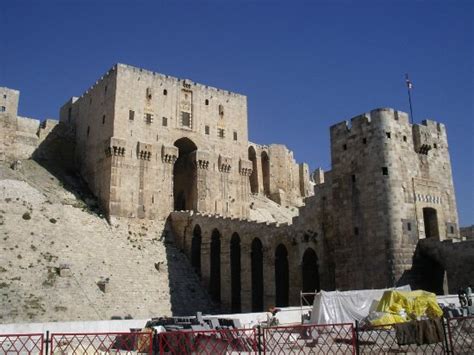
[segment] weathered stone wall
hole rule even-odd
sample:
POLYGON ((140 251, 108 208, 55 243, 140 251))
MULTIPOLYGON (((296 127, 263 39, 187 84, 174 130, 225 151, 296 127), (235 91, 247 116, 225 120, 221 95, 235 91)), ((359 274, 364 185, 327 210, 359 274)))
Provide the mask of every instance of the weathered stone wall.
MULTIPOLYGON (((206 215, 190 211, 172 212, 170 217, 177 244, 193 262, 193 249, 196 245, 195 237, 199 239, 200 263, 198 272, 201 276, 202 285, 212 293, 212 285, 216 280, 216 276, 212 274, 212 236, 218 235, 220 242, 219 254, 220 260, 217 265, 220 270, 220 282, 217 280, 220 290, 220 300, 225 309, 233 309, 232 304, 232 284, 232 254, 231 241, 236 235, 239 241, 240 263, 239 275, 241 291, 239 295, 241 299, 241 306, 240 310, 244 312, 256 310, 252 300, 252 269, 252 245, 258 239, 262 244, 263 275, 257 282, 263 285, 263 309, 267 309, 271 306, 284 306, 278 303, 276 282, 280 279, 285 279, 285 271, 277 273, 277 261, 278 257, 276 252, 278 248, 286 250, 288 266, 288 301, 290 305, 299 305, 300 299, 300 292, 303 287, 303 271, 302 266, 304 253, 310 250, 323 254, 323 250, 317 250, 318 246, 314 233, 310 235, 295 230, 286 224, 275 224, 250 222, 246 220, 206 215)), ((327 288, 325 283, 323 279, 322 287, 327 288)), ((321 274, 326 274, 323 268, 321 274)))
MULTIPOLYGON (((0 160, 4 160, 9 161, 17 159, 26 159, 30 158, 46 136, 51 130, 44 125, 41 125, 39 120, 25 117, 18 116, 19 91, 6 88, 0 88, 0 160)), ((49 126, 54 125, 58 121, 49 120, 49 126)))
POLYGON ((458 224, 445 127, 430 120, 419 125, 410 125, 407 114, 391 109, 378 109, 352 119, 350 124, 343 122, 331 127, 332 182, 333 196, 332 214, 338 222, 331 233, 336 244, 335 257, 339 261, 336 266, 336 288, 371 288, 393 286, 411 266, 413 253, 418 240, 425 237, 424 208, 432 208, 437 215, 432 228, 432 237, 441 240, 458 236, 458 224))
MULTIPOLYGON (((245 96, 195 83, 185 79, 179 79, 121 64, 117 64, 80 98, 72 98, 60 110, 61 121, 72 125, 76 128, 77 159, 80 171, 110 215, 153 219, 157 218, 164 219, 172 210, 191 209, 230 216, 249 217, 250 175, 255 167, 249 159, 247 117, 247 100, 245 96)), ((311 192, 307 167, 300 167, 296 164, 290 151, 282 145, 272 145, 267 150, 270 160, 266 176, 270 179, 268 195, 279 203, 292 206, 300 204, 302 196, 311 192)))

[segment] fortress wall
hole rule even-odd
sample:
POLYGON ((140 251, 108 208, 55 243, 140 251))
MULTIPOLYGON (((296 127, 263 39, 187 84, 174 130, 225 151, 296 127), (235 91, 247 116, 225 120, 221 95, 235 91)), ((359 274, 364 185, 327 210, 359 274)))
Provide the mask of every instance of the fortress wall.
MULTIPOLYGON (((318 252, 318 257, 322 251, 314 238, 301 231, 297 232, 287 225, 282 225, 252 222, 240 219, 234 219, 185 211, 181 212, 173 212, 170 217, 178 246, 183 250, 190 260, 193 260, 193 235, 196 235, 196 230, 200 230, 201 242, 201 250, 200 273, 203 287, 209 288, 211 283, 211 241, 213 233, 218 230, 220 238, 221 301, 225 308, 230 309, 232 301, 230 248, 232 236, 237 235, 240 239, 241 261, 241 299, 243 312, 252 310, 252 268, 251 264, 252 244, 255 239, 259 239, 263 246, 263 280, 264 300, 263 309, 276 305, 276 277, 282 277, 282 275, 275 276, 276 249, 283 244, 288 253, 289 273, 289 305, 299 305, 299 293, 302 288, 302 259, 305 252, 310 248, 318 252)), ((320 270, 319 275, 325 275, 324 265, 320 264, 320 270)), ((327 289, 328 285, 321 285, 327 289)))
POLYGON ((442 240, 456 235, 457 215, 449 198, 442 196, 445 190, 451 195, 453 188, 451 174, 439 174, 440 170, 446 171, 450 166, 446 137, 442 125, 427 122, 420 125, 410 125, 407 114, 391 109, 378 109, 352 119, 350 124, 344 122, 331 127, 331 146, 333 167, 334 213, 341 222, 333 232, 336 237, 345 248, 339 249, 340 257, 348 261, 346 265, 339 263, 336 277, 341 286, 347 279, 347 285, 354 285, 354 279, 359 288, 384 287, 394 285, 405 271, 411 268, 413 251, 419 238, 425 238, 424 208, 433 208, 437 215, 436 225, 439 232, 436 238, 442 240), (425 155, 421 150, 419 131, 423 131, 422 137, 429 137, 432 149, 425 155), (450 227, 454 228, 453 233, 448 233, 450 227), (364 279, 364 275, 369 275, 370 279, 364 279), (369 260, 365 255, 371 255, 369 260), (354 256, 348 259, 349 254, 354 256))

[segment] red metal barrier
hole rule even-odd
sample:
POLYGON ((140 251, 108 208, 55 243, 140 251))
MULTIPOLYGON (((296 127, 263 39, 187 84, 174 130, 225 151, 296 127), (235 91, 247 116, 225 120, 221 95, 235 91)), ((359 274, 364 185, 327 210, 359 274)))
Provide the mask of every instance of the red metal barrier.
POLYGON ((474 354, 474 317, 470 317, 450 318, 447 320, 448 328, 448 333, 450 348, 452 354, 474 354))
POLYGON ((221 330, 197 331, 186 331, 164 332, 159 334, 159 344, 160 354, 208 354, 208 355, 232 353, 233 354, 243 353, 248 354, 258 354, 258 343, 256 329, 223 329, 221 330))
POLYGON ((435 342, 427 344, 422 344, 413 343, 409 341, 405 343, 400 335, 397 339, 397 333, 394 325, 383 325, 357 330, 358 344, 359 354, 403 353, 418 354, 447 354, 443 326, 440 322, 439 337, 439 342, 435 342))
POLYGON ((264 340, 264 352, 268 354, 351 354, 355 354, 355 338, 353 324, 318 325, 300 325, 263 328, 264 340))
POLYGON ((5 355, 43 355, 43 334, 0 334, 0 354, 5 355))
POLYGON ((67 355, 71 354, 78 355, 100 355, 105 353, 122 354, 138 353, 141 354, 153 354, 153 334, 150 332, 119 332, 115 333, 103 333, 51 334, 51 354, 62 354, 67 355))

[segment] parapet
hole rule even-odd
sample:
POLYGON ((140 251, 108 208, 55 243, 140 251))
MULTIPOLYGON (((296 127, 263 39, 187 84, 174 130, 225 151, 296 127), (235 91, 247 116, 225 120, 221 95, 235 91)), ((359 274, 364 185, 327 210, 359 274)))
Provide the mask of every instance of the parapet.
POLYGON ((110 70, 114 70, 116 69, 122 71, 127 71, 142 75, 147 75, 155 77, 160 77, 163 79, 172 81, 176 83, 176 84, 184 82, 185 86, 189 88, 196 87, 204 90, 218 92, 221 94, 225 94, 232 97, 240 97, 245 98, 246 96, 241 94, 198 83, 188 79, 179 78, 155 72, 125 64, 118 63, 110 70))

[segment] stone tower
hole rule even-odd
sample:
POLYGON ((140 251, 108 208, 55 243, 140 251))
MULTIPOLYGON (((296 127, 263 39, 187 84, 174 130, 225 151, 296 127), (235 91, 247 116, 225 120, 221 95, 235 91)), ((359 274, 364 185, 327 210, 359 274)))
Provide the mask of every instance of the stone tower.
POLYGON ((343 122, 330 127, 332 166, 331 176, 332 186, 332 211, 334 224, 331 231, 334 247, 336 287, 341 289, 354 288, 372 288, 392 286, 404 279, 404 274, 411 268, 413 254, 419 239, 428 238, 439 240, 452 239, 459 235, 458 220, 445 125, 431 121, 424 121, 420 124, 410 124, 406 113, 383 108, 353 118, 350 123, 343 122))

